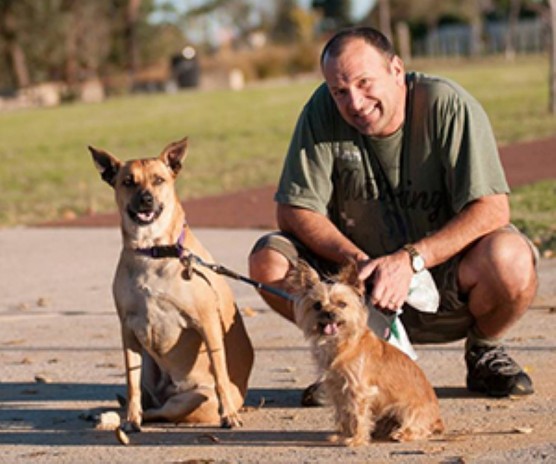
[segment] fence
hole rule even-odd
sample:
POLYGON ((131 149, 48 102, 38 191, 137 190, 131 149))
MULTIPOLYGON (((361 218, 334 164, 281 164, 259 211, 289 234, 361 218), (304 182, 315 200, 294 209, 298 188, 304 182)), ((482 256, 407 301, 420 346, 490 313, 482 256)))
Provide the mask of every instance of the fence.
MULTIPOLYGON (((449 56, 470 56, 473 49, 473 33, 471 25, 461 24, 439 26, 436 30, 429 32, 425 38, 413 41, 412 48, 413 56, 430 56, 434 57, 449 56)), ((546 24, 538 18, 529 20, 523 20, 517 23, 512 35, 513 53, 536 53, 544 51, 547 47, 550 31, 546 24)), ((485 22, 480 40, 479 49, 483 54, 495 54, 508 52, 507 37, 509 29, 508 22, 485 22)))

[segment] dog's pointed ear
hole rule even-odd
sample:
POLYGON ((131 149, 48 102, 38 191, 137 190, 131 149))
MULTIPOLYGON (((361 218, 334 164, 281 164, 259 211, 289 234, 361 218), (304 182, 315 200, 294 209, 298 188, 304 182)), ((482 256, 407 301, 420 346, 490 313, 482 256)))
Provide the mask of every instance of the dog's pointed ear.
POLYGON ((171 143, 164 149, 160 155, 160 159, 170 168, 175 175, 177 175, 181 169, 183 160, 184 160, 187 154, 188 140, 188 136, 179 141, 171 143))
POLYGON ((122 165, 122 162, 112 155, 105 151, 97 149, 91 146, 88 147, 92 155, 94 163, 103 180, 113 187, 115 186, 116 177, 119 170, 122 165))
POLYGON ((364 287, 363 283, 359 278, 359 271, 356 260, 349 258, 347 262, 340 270, 337 276, 337 281, 344 284, 354 288, 362 295, 364 292, 364 287))
POLYGON ((305 261, 299 258, 297 265, 291 268, 286 275, 286 288, 293 293, 298 294, 303 293, 313 288, 320 280, 318 273, 305 261))

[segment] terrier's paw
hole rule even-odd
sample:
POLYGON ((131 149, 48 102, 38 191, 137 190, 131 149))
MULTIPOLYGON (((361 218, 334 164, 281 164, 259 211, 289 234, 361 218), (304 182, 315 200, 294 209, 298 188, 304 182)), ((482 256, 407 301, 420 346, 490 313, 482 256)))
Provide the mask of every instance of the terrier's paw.
POLYGON ((233 412, 235 413, 232 413, 222 417, 221 423, 221 427, 224 428, 236 428, 240 427, 244 424, 243 423, 240 416, 237 412, 233 412))

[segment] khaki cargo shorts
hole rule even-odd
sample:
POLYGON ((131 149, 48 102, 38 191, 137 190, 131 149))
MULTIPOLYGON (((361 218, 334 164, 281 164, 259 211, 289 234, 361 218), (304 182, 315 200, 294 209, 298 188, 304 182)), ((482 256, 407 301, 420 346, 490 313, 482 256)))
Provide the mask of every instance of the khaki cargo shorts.
MULTIPOLYGON (((467 304, 467 296, 459 292, 457 284, 457 271, 462 255, 458 255, 448 261, 429 270, 432 275, 440 294, 440 303, 438 311, 434 314, 421 312, 406 304, 403 308, 401 318, 411 342, 416 344, 425 343, 447 343, 465 338, 474 321, 467 304)), ((299 258, 304 259, 323 276, 335 274, 338 270, 338 265, 334 263, 319 258, 293 236, 279 232, 272 232, 260 238, 253 247, 252 253, 264 248, 270 248, 285 256, 292 265, 296 264, 299 258)), ((510 224, 503 228, 521 235, 530 246, 536 264, 539 258, 539 252, 533 243, 514 226, 510 224)))

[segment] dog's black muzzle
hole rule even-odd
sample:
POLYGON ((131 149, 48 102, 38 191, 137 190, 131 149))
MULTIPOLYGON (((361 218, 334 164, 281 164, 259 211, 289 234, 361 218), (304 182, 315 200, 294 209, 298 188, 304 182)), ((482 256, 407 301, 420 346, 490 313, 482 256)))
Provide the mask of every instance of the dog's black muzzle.
POLYGON ((163 209, 163 204, 157 202, 151 192, 147 190, 141 190, 136 193, 128 206, 127 211, 130 218, 136 223, 141 226, 152 224, 160 215, 163 209))

